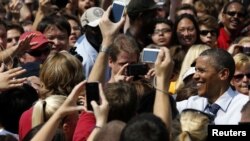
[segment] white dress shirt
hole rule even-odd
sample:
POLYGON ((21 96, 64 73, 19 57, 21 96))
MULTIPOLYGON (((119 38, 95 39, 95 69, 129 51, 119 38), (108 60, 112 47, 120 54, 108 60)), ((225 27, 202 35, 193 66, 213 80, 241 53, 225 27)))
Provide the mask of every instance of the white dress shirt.
MULTIPOLYGON (((220 108, 218 111, 214 121, 215 124, 226 124, 237 125, 240 120, 241 116, 241 112, 240 112, 245 103, 249 100, 249 97, 240 93, 233 91, 230 87, 225 93, 218 98, 218 99, 214 102, 220 106, 220 108)), ((208 105, 208 102, 206 98, 198 96, 192 96, 187 100, 177 102, 177 108, 179 112, 180 112, 185 109, 190 108, 199 110, 209 113, 207 105, 208 105)))

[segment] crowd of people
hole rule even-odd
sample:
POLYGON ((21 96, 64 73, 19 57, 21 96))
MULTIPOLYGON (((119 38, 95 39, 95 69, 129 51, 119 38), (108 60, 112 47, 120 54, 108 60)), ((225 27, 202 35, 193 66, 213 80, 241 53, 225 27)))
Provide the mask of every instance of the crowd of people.
POLYGON ((7 141, 145 141, 206 141, 208 137, 208 125, 237 125, 250 123, 250 2, 246 0, 120 0, 125 6, 121 19, 116 22, 111 21, 114 0, 0 0, 0 140, 7 141), (87 102, 88 98, 86 84, 98 82, 99 100, 87 102), (158 50, 155 62, 143 62, 143 48, 152 48, 158 50), (146 72, 140 68, 135 69, 136 73, 130 75, 128 68, 132 63, 136 66, 145 66, 146 72), (93 111, 86 107, 92 106, 93 111))

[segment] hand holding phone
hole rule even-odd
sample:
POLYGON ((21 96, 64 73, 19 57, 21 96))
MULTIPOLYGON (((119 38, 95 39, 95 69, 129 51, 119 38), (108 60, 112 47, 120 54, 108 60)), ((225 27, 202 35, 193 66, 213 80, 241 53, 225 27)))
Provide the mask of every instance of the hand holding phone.
POLYGON ((93 101, 93 100, 97 102, 98 104, 100 100, 99 93, 99 83, 97 82, 87 82, 86 85, 86 99, 87 103, 86 101, 87 106, 87 110, 92 111, 93 111, 92 104, 91 106, 91 101, 93 101))
POLYGON ((147 64, 131 64, 127 66, 127 75, 129 76, 133 76, 146 75, 149 69, 147 64))
POLYGON ((124 1, 114 0, 113 2, 111 11, 110 16, 110 20, 115 23, 119 21, 120 21, 120 20, 122 17, 124 13, 125 9, 125 5, 124 1))

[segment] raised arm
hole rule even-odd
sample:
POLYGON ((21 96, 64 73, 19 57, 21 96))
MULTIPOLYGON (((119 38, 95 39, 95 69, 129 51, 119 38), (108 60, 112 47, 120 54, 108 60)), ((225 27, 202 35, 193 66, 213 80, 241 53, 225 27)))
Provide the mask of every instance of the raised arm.
POLYGON ((162 47, 158 55, 157 59, 155 63, 155 74, 156 78, 155 82, 156 94, 154 105, 154 109, 153 111, 155 115, 161 118, 166 125, 170 132, 171 123, 172 119, 172 114, 170 100, 168 93, 168 91, 170 83, 170 78, 172 74, 174 64, 170 55, 170 50, 164 47, 162 47))
POLYGON ((98 133, 99 133, 100 129, 105 125, 106 125, 109 111, 109 106, 108 101, 107 101, 103 91, 103 89, 101 85, 100 83, 99 88, 101 100, 101 104, 99 105, 94 101, 91 102, 92 108, 93 106, 94 113, 96 120, 96 125, 94 129, 91 133, 87 140, 88 141, 93 141, 98 133))
POLYGON ((94 81, 98 81, 104 84, 105 78, 105 71, 108 65, 109 49, 115 37, 119 32, 120 29, 124 23, 125 19, 124 17, 119 21, 120 22, 114 23, 109 20, 109 16, 111 9, 111 5, 103 15, 99 24, 99 28, 100 27, 103 39, 100 51, 98 55, 95 63, 88 79, 89 82, 94 81))
POLYGON ((53 115, 43 126, 32 139, 32 141, 50 141, 52 140, 59 125, 62 119, 67 115, 74 112, 80 111, 84 109, 84 106, 78 106, 76 105, 78 97, 84 89, 84 88, 86 81, 84 81, 75 86, 74 88, 63 104, 60 107, 53 115))

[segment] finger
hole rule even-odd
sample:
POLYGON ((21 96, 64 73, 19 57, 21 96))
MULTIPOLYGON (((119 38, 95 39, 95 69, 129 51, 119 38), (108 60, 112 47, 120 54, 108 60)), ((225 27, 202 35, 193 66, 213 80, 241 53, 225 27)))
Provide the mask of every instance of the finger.
POLYGON ((12 78, 13 78, 25 73, 26 71, 26 69, 20 69, 22 70, 18 70, 9 74, 9 77, 12 78))
POLYGON ((13 79, 9 81, 11 84, 22 84, 28 79, 26 78, 20 78, 18 79, 13 79))
POLYGON ((3 72, 4 70, 5 64, 3 63, 1 63, 0 72, 3 72))
POLYGON ((118 29, 122 28, 123 24, 124 26, 125 20, 125 16, 124 16, 122 17, 121 17, 120 21, 116 23, 118 25, 118 29))
POLYGON ((81 90, 82 92, 86 83, 86 80, 85 80, 81 82, 74 87, 72 91, 68 97, 70 97, 69 100, 71 98, 76 101, 78 97, 81 92, 81 90))
POLYGON ((90 103, 93 109, 93 111, 96 111, 98 107, 98 103, 97 105, 96 101, 91 101, 91 103, 90 103))
POLYGON ((13 88, 22 87, 24 83, 19 83, 17 84, 11 84, 10 83, 9 88, 13 88))
POLYGON ((127 62, 126 64, 122 66, 119 70, 117 74, 119 75, 124 74, 124 72, 125 68, 129 65, 128 64, 127 62))
POLYGON ((164 52, 163 48, 161 48, 157 56, 155 63, 156 64, 154 65, 159 64, 162 62, 164 56, 164 52))
POLYGON ((125 81, 127 82, 131 82, 132 81, 134 76, 129 76, 127 77, 126 77, 125 81))
POLYGON ((84 106, 83 105, 79 105, 77 106, 76 106, 74 111, 81 111, 85 110, 84 106))
POLYGON ((22 70, 25 70, 21 67, 18 67, 10 69, 9 70, 4 73, 11 74, 12 74, 22 70))
POLYGON ((102 103, 107 101, 104 93, 103 88, 101 83, 99 83, 99 92, 101 100, 102 103))
POLYGON ((112 8, 112 5, 110 5, 104 13, 103 15, 105 18, 109 18, 110 13, 112 8))

